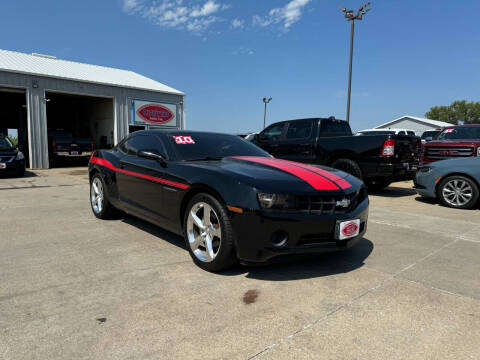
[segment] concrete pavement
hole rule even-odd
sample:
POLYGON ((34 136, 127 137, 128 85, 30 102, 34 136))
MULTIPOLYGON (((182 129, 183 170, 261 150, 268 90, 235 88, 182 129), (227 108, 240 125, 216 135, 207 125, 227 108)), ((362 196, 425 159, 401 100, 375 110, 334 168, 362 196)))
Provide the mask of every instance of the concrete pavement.
POLYGON ((240 266, 224 274, 213 274, 202 271, 193 264, 180 237, 130 217, 109 221, 96 220, 89 207, 86 169, 73 168, 31 172, 29 178, 0 180, 0 359, 262 359, 478 359, 480 352, 480 211, 452 210, 418 198, 411 189, 411 183, 398 183, 384 192, 372 196, 369 228, 365 239, 349 251, 263 267, 250 268, 240 266))

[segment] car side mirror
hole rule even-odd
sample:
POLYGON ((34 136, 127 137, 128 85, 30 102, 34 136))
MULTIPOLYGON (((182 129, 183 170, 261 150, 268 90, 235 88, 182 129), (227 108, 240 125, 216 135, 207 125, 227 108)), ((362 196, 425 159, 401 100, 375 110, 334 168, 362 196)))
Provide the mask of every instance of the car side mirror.
POLYGON ((137 156, 148 159, 154 160, 160 163, 162 167, 166 167, 167 166, 167 162, 164 156, 160 154, 153 152, 149 150, 140 150, 137 152, 137 156))

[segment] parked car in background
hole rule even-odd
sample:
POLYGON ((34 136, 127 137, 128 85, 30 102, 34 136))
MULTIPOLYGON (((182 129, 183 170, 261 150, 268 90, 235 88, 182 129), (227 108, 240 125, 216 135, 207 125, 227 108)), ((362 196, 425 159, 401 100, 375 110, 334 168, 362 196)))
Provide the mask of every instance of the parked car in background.
POLYGON ((94 142, 88 138, 74 137, 71 132, 60 130, 48 130, 49 153, 50 161, 54 161, 60 157, 89 157, 94 149, 94 142))
POLYGON ((288 254, 313 253, 343 250, 355 244, 367 230, 369 200, 364 184, 351 175, 340 171, 275 159, 258 147, 233 135, 174 130, 136 131, 111 150, 96 150, 89 163, 91 207, 95 216, 102 219, 111 216, 115 207, 183 236, 193 261, 200 267, 209 271, 218 271, 230 267, 239 260, 245 263, 257 263, 288 254))
POLYGON ((24 154, 18 150, 6 136, 0 134, 0 174, 12 175, 22 177, 25 172, 25 161, 24 154))
POLYGON ((452 208, 467 209, 475 207, 478 203, 479 196, 480 176, 480 157, 469 157, 469 158, 446 160, 436 162, 423 167, 418 171, 414 181, 415 185, 415 189, 421 196, 438 199, 445 205, 452 208))
POLYGON ((437 135, 435 139, 424 144, 422 151, 421 164, 428 164, 440 160, 476 156, 480 156, 480 124, 470 124, 468 125, 461 125, 448 127, 442 130, 440 134, 437 135))
POLYGON ((353 136, 349 124, 345 121, 330 117, 284 121, 270 125, 255 137, 253 142, 275 157, 309 164, 326 165, 345 171, 363 180, 370 189, 378 190, 388 186, 391 182, 404 179, 412 179, 417 169, 419 153, 421 148, 420 138, 408 135, 383 134, 364 136, 353 136))
POLYGON ((428 130, 423 132, 421 136, 421 138, 422 144, 434 140, 437 135, 441 133, 442 129, 438 129, 434 130, 428 130))
POLYGON ((368 129, 359 131, 355 134, 356 136, 373 135, 403 135, 416 136, 416 134, 414 130, 406 129, 402 129, 391 128, 387 129, 368 129))

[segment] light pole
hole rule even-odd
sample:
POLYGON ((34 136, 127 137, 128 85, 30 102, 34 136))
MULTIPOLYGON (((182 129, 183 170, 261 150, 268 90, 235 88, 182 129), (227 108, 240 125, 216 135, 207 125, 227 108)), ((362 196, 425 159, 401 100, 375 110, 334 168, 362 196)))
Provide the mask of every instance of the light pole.
POLYGON ((340 5, 342 11, 345 15, 346 20, 351 22, 351 27, 350 50, 349 73, 348 87, 347 102, 347 108, 346 121, 349 122, 350 118, 350 113, 351 91, 352 69, 353 52, 354 36, 354 20, 361 20, 366 13, 372 9, 366 8, 372 4, 369 2, 360 7, 358 11, 356 15, 355 15, 353 10, 348 10, 340 5))
POLYGON ((271 99, 272 100, 271 96, 270 98, 265 97, 263 98, 264 106, 264 120, 263 127, 265 130, 266 122, 267 105, 267 104, 270 103, 271 99))

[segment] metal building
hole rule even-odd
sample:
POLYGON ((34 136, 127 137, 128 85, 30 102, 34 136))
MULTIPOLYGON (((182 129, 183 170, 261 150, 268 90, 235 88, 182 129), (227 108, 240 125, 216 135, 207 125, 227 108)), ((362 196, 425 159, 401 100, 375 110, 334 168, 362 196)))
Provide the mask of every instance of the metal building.
POLYGON ((392 128, 407 129, 415 131, 416 135, 421 136, 424 131, 437 129, 449 126, 453 125, 452 124, 440 121, 417 117, 406 115, 381 125, 374 128, 377 129, 387 129, 392 128))
POLYGON ((60 129, 71 131, 90 137, 95 147, 106 147, 113 146, 126 136, 129 132, 144 128, 161 127, 185 128, 184 103, 185 93, 131 71, 61 60, 51 56, 36 54, 26 54, 12 51, 0 50, 0 134, 8 129, 18 129, 19 148, 28 156, 30 168, 49 168, 49 131, 60 129))

